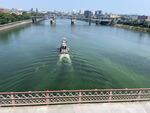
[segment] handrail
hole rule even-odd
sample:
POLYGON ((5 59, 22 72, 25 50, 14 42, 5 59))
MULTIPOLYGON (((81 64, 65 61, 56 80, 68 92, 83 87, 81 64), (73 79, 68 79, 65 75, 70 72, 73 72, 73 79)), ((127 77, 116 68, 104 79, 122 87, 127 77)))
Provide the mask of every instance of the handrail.
POLYGON ((76 90, 66 90, 48 91, 38 91, 20 92, 0 92, 0 106, 13 106, 38 105, 58 104, 82 103, 101 102, 121 102, 140 101, 146 101, 150 100, 150 88, 137 88, 135 89, 102 89, 76 90))

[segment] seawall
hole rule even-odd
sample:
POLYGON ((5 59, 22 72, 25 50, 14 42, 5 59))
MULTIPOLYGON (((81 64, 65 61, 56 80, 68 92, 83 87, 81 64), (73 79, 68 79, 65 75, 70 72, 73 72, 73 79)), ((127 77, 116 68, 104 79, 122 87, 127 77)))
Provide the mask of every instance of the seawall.
MULTIPOLYGON (((0 31, 2 31, 10 29, 21 26, 28 24, 31 24, 32 22, 31 18, 30 20, 19 21, 6 24, 2 25, 0 25, 0 31)), ((44 19, 37 19, 37 22, 42 20, 44 19)))

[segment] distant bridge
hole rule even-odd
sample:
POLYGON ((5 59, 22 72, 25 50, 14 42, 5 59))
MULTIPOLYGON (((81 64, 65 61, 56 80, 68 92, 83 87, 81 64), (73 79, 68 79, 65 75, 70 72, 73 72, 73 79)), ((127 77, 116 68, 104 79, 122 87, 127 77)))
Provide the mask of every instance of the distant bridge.
POLYGON ((0 95, 0 106, 17 106, 42 105, 62 104, 66 104, 85 103, 102 103, 121 102, 126 102, 145 101, 149 101, 150 99, 150 88, 142 88, 138 89, 103 89, 85 90, 68 90, 50 91, 38 91, 20 92, 1 92, 0 95))
POLYGON ((71 25, 75 24, 75 22, 76 20, 88 22, 90 26, 92 24, 90 23, 95 23, 97 25, 109 25, 113 24, 114 20, 115 19, 109 18, 98 18, 90 17, 86 18, 82 16, 83 17, 79 16, 68 15, 62 16, 58 16, 55 14, 47 14, 43 16, 33 16, 31 17, 33 22, 33 23, 37 21, 36 20, 37 18, 50 19, 50 23, 52 24, 56 24, 56 21, 57 17, 69 19, 71 20, 71 25))
POLYGON ((99 24, 104 25, 108 25, 112 23, 110 22, 114 21, 110 18, 98 18, 100 19, 94 18, 77 18, 77 20, 81 20, 84 21, 89 22, 89 25, 91 25, 91 23, 95 23, 97 25, 101 25, 99 24))
POLYGON ((32 23, 36 23, 37 22, 37 18, 39 22, 39 20, 44 20, 45 18, 45 16, 31 16, 32 22, 32 23))

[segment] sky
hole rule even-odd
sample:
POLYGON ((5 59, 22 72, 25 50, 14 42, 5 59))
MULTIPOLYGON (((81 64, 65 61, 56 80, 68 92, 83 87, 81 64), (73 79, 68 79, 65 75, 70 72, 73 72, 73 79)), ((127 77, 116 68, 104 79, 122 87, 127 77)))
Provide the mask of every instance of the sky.
POLYGON ((20 9, 29 10, 32 8, 37 8, 40 10, 52 11, 55 10, 65 11, 78 10, 90 10, 94 11, 97 10, 101 10, 104 12, 120 14, 135 14, 146 15, 150 15, 150 0, 0 0, 0 7, 3 8, 7 8, 11 9, 12 8, 16 8, 20 9))

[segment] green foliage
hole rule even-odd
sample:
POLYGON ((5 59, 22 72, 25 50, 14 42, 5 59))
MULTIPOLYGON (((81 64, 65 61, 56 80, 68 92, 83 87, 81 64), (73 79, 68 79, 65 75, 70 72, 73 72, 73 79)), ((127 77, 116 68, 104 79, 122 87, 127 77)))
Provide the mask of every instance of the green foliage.
POLYGON ((150 28, 150 21, 145 20, 143 19, 144 20, 140 19, 142 20, 138 19, 128 19, 128 20, 121 22, 122 21, 118 21, 118 24, 129 25, 130 26, 141 27, 146 28, 150 28))
POLYGON ((33 16, 38 16, 36 17, 44 16, 44 14, 40 13, 33 12, 31 13, 23 12, 22 15, 16 15, 15 13, 9 14, 11 13, 0 13, 0 25, 3 24, 5 24, 18 21, 30 19, 32 15, 33 16))

